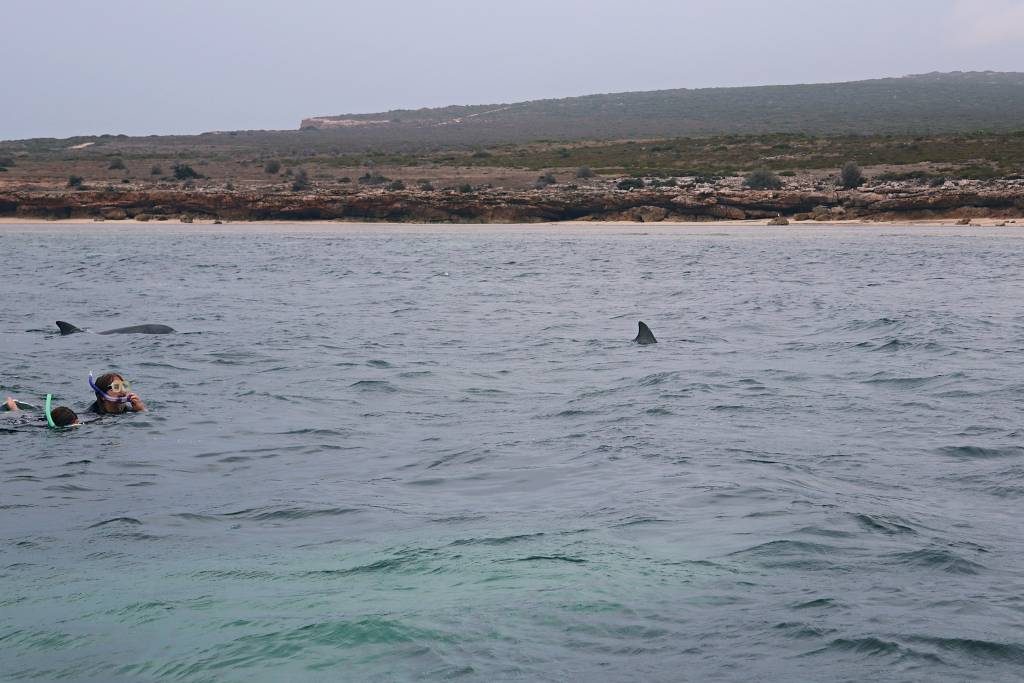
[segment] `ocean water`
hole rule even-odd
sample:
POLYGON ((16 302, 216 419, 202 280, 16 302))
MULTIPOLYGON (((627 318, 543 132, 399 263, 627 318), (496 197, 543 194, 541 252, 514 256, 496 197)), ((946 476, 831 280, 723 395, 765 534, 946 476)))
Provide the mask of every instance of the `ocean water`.
POLYGON ((96 681, 689 680, 699 681, 1020 680, 1024 671, 1024 287, 1024 229, 956 227, 388 226, 126 226, 108 224, 1 225, 0 392, 38 404, 46 392, 79 409, 91 402, 87 372, 121 371, 152 410, 58 432, 0 422, 0 679, 96 681), (166 323, 180 332, 164 336, 57 335, 55 319, 98 330, 142 323, 166 323), (659 344, 632 345, 638 319, 649 323, 659 344))

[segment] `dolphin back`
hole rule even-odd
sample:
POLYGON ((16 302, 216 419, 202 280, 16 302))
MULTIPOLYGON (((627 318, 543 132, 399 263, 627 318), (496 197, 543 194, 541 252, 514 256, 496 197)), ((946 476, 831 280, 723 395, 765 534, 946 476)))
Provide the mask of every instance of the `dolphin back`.
POLYGON ((120 328, 100 332, 101 335, 118 334, 167 334, 176 332, 169 326, 157 324, 145 324, 120 328))
POLYGON ((60 331, 61 335, 68 335, 83 332, 83 330, 67 322, 58 320, 56 323, 60 331))
POLYGON ((657 341, 650 329, 643 321, 640 321, 638 334, 633 341, 639 344, 644 345, 657 343, 657 341))

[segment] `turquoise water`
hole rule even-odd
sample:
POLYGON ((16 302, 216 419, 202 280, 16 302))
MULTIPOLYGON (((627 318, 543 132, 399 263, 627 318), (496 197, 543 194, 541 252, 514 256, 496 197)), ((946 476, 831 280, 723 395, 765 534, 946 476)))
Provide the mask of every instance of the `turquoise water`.
POLYGON ((379 680, 1013 680, 1024 665, 1024 548, 1018 523, 1024 491, 1022 229, 908 227, 763 229, 658 227, 140 226, 0 225, 6 291, 0 312, 1 392, 37 404, 46 392, 79 409, 91 402, 87 372, 122 371, 152 410, 57 433, 0 420, 0 677, 12 680, 178 681, 379 680), (167 323, 180 332, 165 336, 57 335, 57 318, 98 331, 138 323, 167 323), (660 344, 631 345, 640 318, 650 325, 660 344))

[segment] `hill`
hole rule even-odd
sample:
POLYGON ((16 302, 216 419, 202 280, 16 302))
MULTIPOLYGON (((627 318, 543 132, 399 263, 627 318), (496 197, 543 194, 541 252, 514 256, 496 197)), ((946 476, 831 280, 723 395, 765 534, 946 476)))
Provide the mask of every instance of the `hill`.
POLYGON ((670 90, 608 94, 524 102, 312 117, 303 120, 300 128, 330 131, 355 144, 380 144, 385 141, 413 143, 430 141, 446 145, 516 143, 538 140, 625 139, 723 134, 796 133, 815 134, 891 134, 1013 130, 1020 127, 1024 117, 1024 73, 951 72, 840 83, 670 90))

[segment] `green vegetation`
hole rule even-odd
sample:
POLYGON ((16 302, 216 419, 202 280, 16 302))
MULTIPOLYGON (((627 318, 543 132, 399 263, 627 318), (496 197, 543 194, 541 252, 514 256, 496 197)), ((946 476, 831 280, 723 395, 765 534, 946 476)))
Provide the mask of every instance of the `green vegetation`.
POLYGON ((523 102, 506 105, 487 104, 340 116, 352 120, 391 120, 387 127, 365 126, 309 131, 305 136, 329 135, 363 143, 365 150, 380 143, 382 130, 395 140, 492 151, 495 145, 545 139, 562 143, 555 153, 570 156, 574 151, 565 142, 587 139, 661 138, 679 136, 781 132, 805 134, 905 134, 909 132, 1004 131, 1018 128, 1024 118, 1024 73, 957 72, 835 83, 774 86, 686 89, 616 93, 523 102), (437 125, 472 115, 484 114, 471 126, 437 125))
POLYGON ((621 190, 627 190, 642 189, 645 185, 644 181, 639 178, 627 178, 617 183, 616 187, 621 190))
POLYGON ((159 176, 163 174, 163 168, 158 164, 156 164, 151 167, 150 174, 154 176, 159 176))
POLYGON ((585 179, 594 177, 594 171, 588 166, 581 166, 577 169, 575 178, 585 179))
POLYGON ((863 174, 859 166, 853 161, 848 161, 842 168, 840 172, 840 185, 846 189, 853 189, 860 186, 864 182, 863 174))
POLYGON ((182 163, 174 164, 173 173, 175 179, 180 180, 201 179, 205 177, 193 169, 190 165, 182 163))
POLYGON ((769 168, 763 167, 752 171, 744 178, 744 186, 750 189, 762 190, 771 189, 781 189, 783 184, 779 177, 769 168))
POLYGON ((264 166, 264 172, 270 175, 276 175, 280 171, 281 165, 279 161, 275 160, 269 160, 264 166))
POLYGON ((74 175, 70 175, 67 180, 67 187, 75 189, 82 189, 84 186, 84 179, 80 176, 74 175))
POLYGON ((108 170, 123 170, 126 168, 123 160, 119 157, 115 157, 109 161, 108 170))
POLYGON ((290 188, 294 191, 303 191, 308 190, 311 186, 307 172, 304 168, 299 168, 294 172, 293 181, 290 188))

